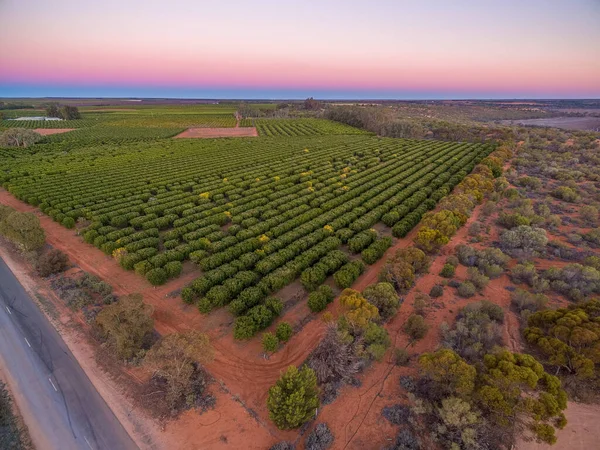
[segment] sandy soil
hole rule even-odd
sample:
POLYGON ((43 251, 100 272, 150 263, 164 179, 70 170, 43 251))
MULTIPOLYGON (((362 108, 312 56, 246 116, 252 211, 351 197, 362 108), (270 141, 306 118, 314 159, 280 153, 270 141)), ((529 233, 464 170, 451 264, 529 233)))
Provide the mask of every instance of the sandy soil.
POLYGON ((592 405, 572 402, 568 402, 568 406, 565 414, 567 418, 568 422, 565 428, 557 431, 556 435, 558 439, 557 444, 551 445, 522 440, 518 441, 516 446, 518 450, 590 450, 600 448, 600 429, 597 425, 600 414, 600 405, 592 405))
POLYGON ((70 131, 74 131, 75 129, 70 128, 52 129, 39 128, 32 130, 39 134, 43 136, 65 133, 70 131))
POLYGON ((257 137, 258 133, 255 127, 236 127, 234 128, 190 128, 173 137, 176 138, 210 138, 233 137, 257 137))

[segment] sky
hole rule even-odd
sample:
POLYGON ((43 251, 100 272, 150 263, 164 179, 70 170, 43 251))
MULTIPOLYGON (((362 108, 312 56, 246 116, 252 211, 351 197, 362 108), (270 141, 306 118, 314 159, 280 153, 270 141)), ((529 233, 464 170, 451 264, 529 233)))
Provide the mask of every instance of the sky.
POLYGON ((313 97, 328 99, 600 98, 600 0, 300 0, 230 0, 217 2, 208 0, 0 0, 0 97, 138 97, 284 99, 313 97))

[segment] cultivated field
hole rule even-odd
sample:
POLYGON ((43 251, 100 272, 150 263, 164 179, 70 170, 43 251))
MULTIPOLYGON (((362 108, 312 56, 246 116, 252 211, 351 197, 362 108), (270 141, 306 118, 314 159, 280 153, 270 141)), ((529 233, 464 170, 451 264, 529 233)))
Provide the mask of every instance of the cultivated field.
MULTIPOLYGON (((192 260, 198 267, 198 277, 182 293, 185 302, 199 302, 203 312, 228 305, 233 315, 255 317, 269 297, 300 277, 306 290, 314 290, 333 275, 339 288, 349 287, 367 265, 376 262, 393 243, 388 236, 403 237, 493 148, 488 145, 376 138, 369 136, 312 137, 204 142, 181 140, 156 143, 87 147, 71 151, 45 151, 31 155, 15 153, 1 164, 3 185, 18 198, 36 206, 65 227, 78 227, 84 240, 117 259, 124 270, 132 270, 157 285, 181 274, 183 261, 192 260), (373 229, 380 221, 386 225, 378 232, 373 229)), ((255 322, 250 335, 264 327, 255 322)))

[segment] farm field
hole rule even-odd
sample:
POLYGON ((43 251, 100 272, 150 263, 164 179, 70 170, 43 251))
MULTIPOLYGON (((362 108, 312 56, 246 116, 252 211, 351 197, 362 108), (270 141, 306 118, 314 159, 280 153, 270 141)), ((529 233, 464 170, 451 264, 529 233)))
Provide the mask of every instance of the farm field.
POLYGON ((273 136, 286 137, 306 136, 317 135, 344 135, 367 134, 366 131, 343 124, 326 120, 306 118, 300 119, 243 119, 241 122, 242 126, 255 126, 260 136, 273 137, 273 136))
POLYGON ((77 227, 84 240, 116 259, 124 270, 132 270, 157 285, 180 275, 184 261, 193 261, 198 276, 181 293, 185 302, 198 304, 203 313, 225 306, 248 328, 234 330, 237 338, 246 338, 263 328, 256 318, 257 313, 265 314, 270 297, 300 277, 305 290, 313 291, 333 275, 338 288, 349 287, 367 265, 376 262, 392 244, 391 236, 404 237, 474 166, 494 149, 490 145, 379 138, 365 135, 336 135, 248 140, 199 141, 179 140, 81 147, 68 152, 52 146, 32 154, 6 151, 0 165, 3 186, 16 197, 36 206, 65 227, 77 227))

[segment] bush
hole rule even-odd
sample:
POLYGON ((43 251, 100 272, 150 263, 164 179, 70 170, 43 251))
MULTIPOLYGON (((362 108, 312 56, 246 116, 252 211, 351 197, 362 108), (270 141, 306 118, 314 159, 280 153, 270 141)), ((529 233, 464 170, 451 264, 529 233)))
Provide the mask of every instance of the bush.
POLYGON ((308 436, 305 442, 305 450, 325 450, 331 447, 334 441, 334 437, 326 423, 319 423, 315 428, 308 436))
POLYGON ((506 230, 501 233, 500 237, 500 241, 503 248, 513 253, 516 251, 521 251, 528 255, 534 255, 543 252, 548 242, 548 238, 545 230, 541 228, 534 228, 525 225, 521 225, 511 230, 506 230))
POLYGON ((263 334, 262 339, 262 343, 263 349, 265 353, 270 353, 275 352, 278 348, 279 344, 279 340, 275 334, 268 332, 263 334))
POLYGON ((396 366, 406 366, 410 360, 410 356, 408 352, 404 349, 400 348, 395 348, 393 354, 393 361, 396 366))
POLYGON ((167 263, 166 263, 164 267, 164 269, 166 273, 168 278, 174 278, 180 275, 180 274, 182 270, 182 263, 179 261, 171 261, 167 263))
POLYGON ((62 272, 68 268, 69 262, 67 255, 58 249, 52 249, 38 258, 37 267, 38 274, 42 277, 46 277, 53 274, 62 272))
POLYGON ((416 314, 412 314, 408 319, 404 326, 404 332, 414 341, 422 339, 426 335, 428 330, 428 326, 425 322, 423 316, 416 314))
POLYGON ((135 273, 139 275, 144 276, 151 270, 155 267, 147 260, 144 260, 134 264, 134 269, 135 273))
POLYGON ((167 281, 168 277, 167 273, 164 269, 160 268, 156 268, 149 270, 146 274, 146 279, 154 286, 163 284, 167 281))
POLYGON ((455 266, 447 263, 445 263, 439 275, 445 278, 451 278, 454 276, 455 272, 455 266))
POLYGON ((385 320, 389 319, 395 315, 400 304, 400 300, 392 284, 385 282, 382 282, 367 286, 362 293, 363 297, 370 303, 378 308, 380 316, 385 320))
POLYGON ((286 441, 282 441, 275 444, 268 449, 271 450, 295 450, 295 446, 291 443, 286 441))
POLYGON ((475 294, 477 290, 475 286, 472 282, 468 281, 461 283, 458 288, 458 295, 464 298, 468 298, 471 297, 475 294))
POLYGON ((319 406, 319 393, 315 371, 304 365, 300 370, 294 366, 290 366, 273 387, 269 389, 267 404, 270 418, 279 429, 290 429, 297 428, 312 418, 316 410, 319 406))
POLYGON ((551 193, 552 196, 559 199, 569 202, 575 203, 579 201, 579 196, 576 190, 566 186, 560 186, 551 193))
POLYGON ((382 412, 382 416, 388 420, 391 424, 396 425, 403 425, 407 424, 410 417, 411 412, 410 407, 405 405, 397 404, 398 405, 388 406, 383 408, 382 412))
POLYGON ((240 316, 235 319, 234 326, 234 338, 238 340, 242 340, 251 338, 258 330, 257 326, 252 318, 247 316, 240 316))
POLYGON ((435 298, 441 297, 443 295, 444 289, 442 285, 433 285, 429 293, 430 297, 435 298))
POLYGON ((350 287, 363 272, 365 268, 364 263, 358 260, 345 264, 341 269, 334 273, 334 280, 337 286, 342 289, 350 287))
POLYGON ((532 312, 536 312, 545 308, 548 302, 548 297, 543 294, 534 294, 519 288, 511 293, 511 304, 517 309, 519 313, 523 314, 524 311, 532 312))
POLYGON ((74 228, 75 224, 75 220, 71 217, 66 217, 61 221, 62 225, 69 229, 70 229, 74 228))
POLYGON ((489 278, 481 273, 477 268, 471 267, 468 270, 468 276, 469 280, 475 287, 479 291, 483 290, 489 282, 489 278))
POLYGON ((192 304, 195 298, 195 294, 193 290, 189 287, 184 287, 181 291, 181 297, 185 304, 192 304))
POLYGON ((590 225, 595 226, 598 224, 598 208, 590 205, 584 205, 579 211, 580 218, 585 222, 590 225))
POLYGON ((290 324, 286 322, 280 322, 277 326, 275 334, 280 342, 287 342, 293 334, 293 330, 290 324))
POLYGON ((330 302, 335 298, 333 291, 330 286, 322 285, 317 290, 310 293, 308 299, 308 305, 312 312, 319 312, 325 309, 330 302))

